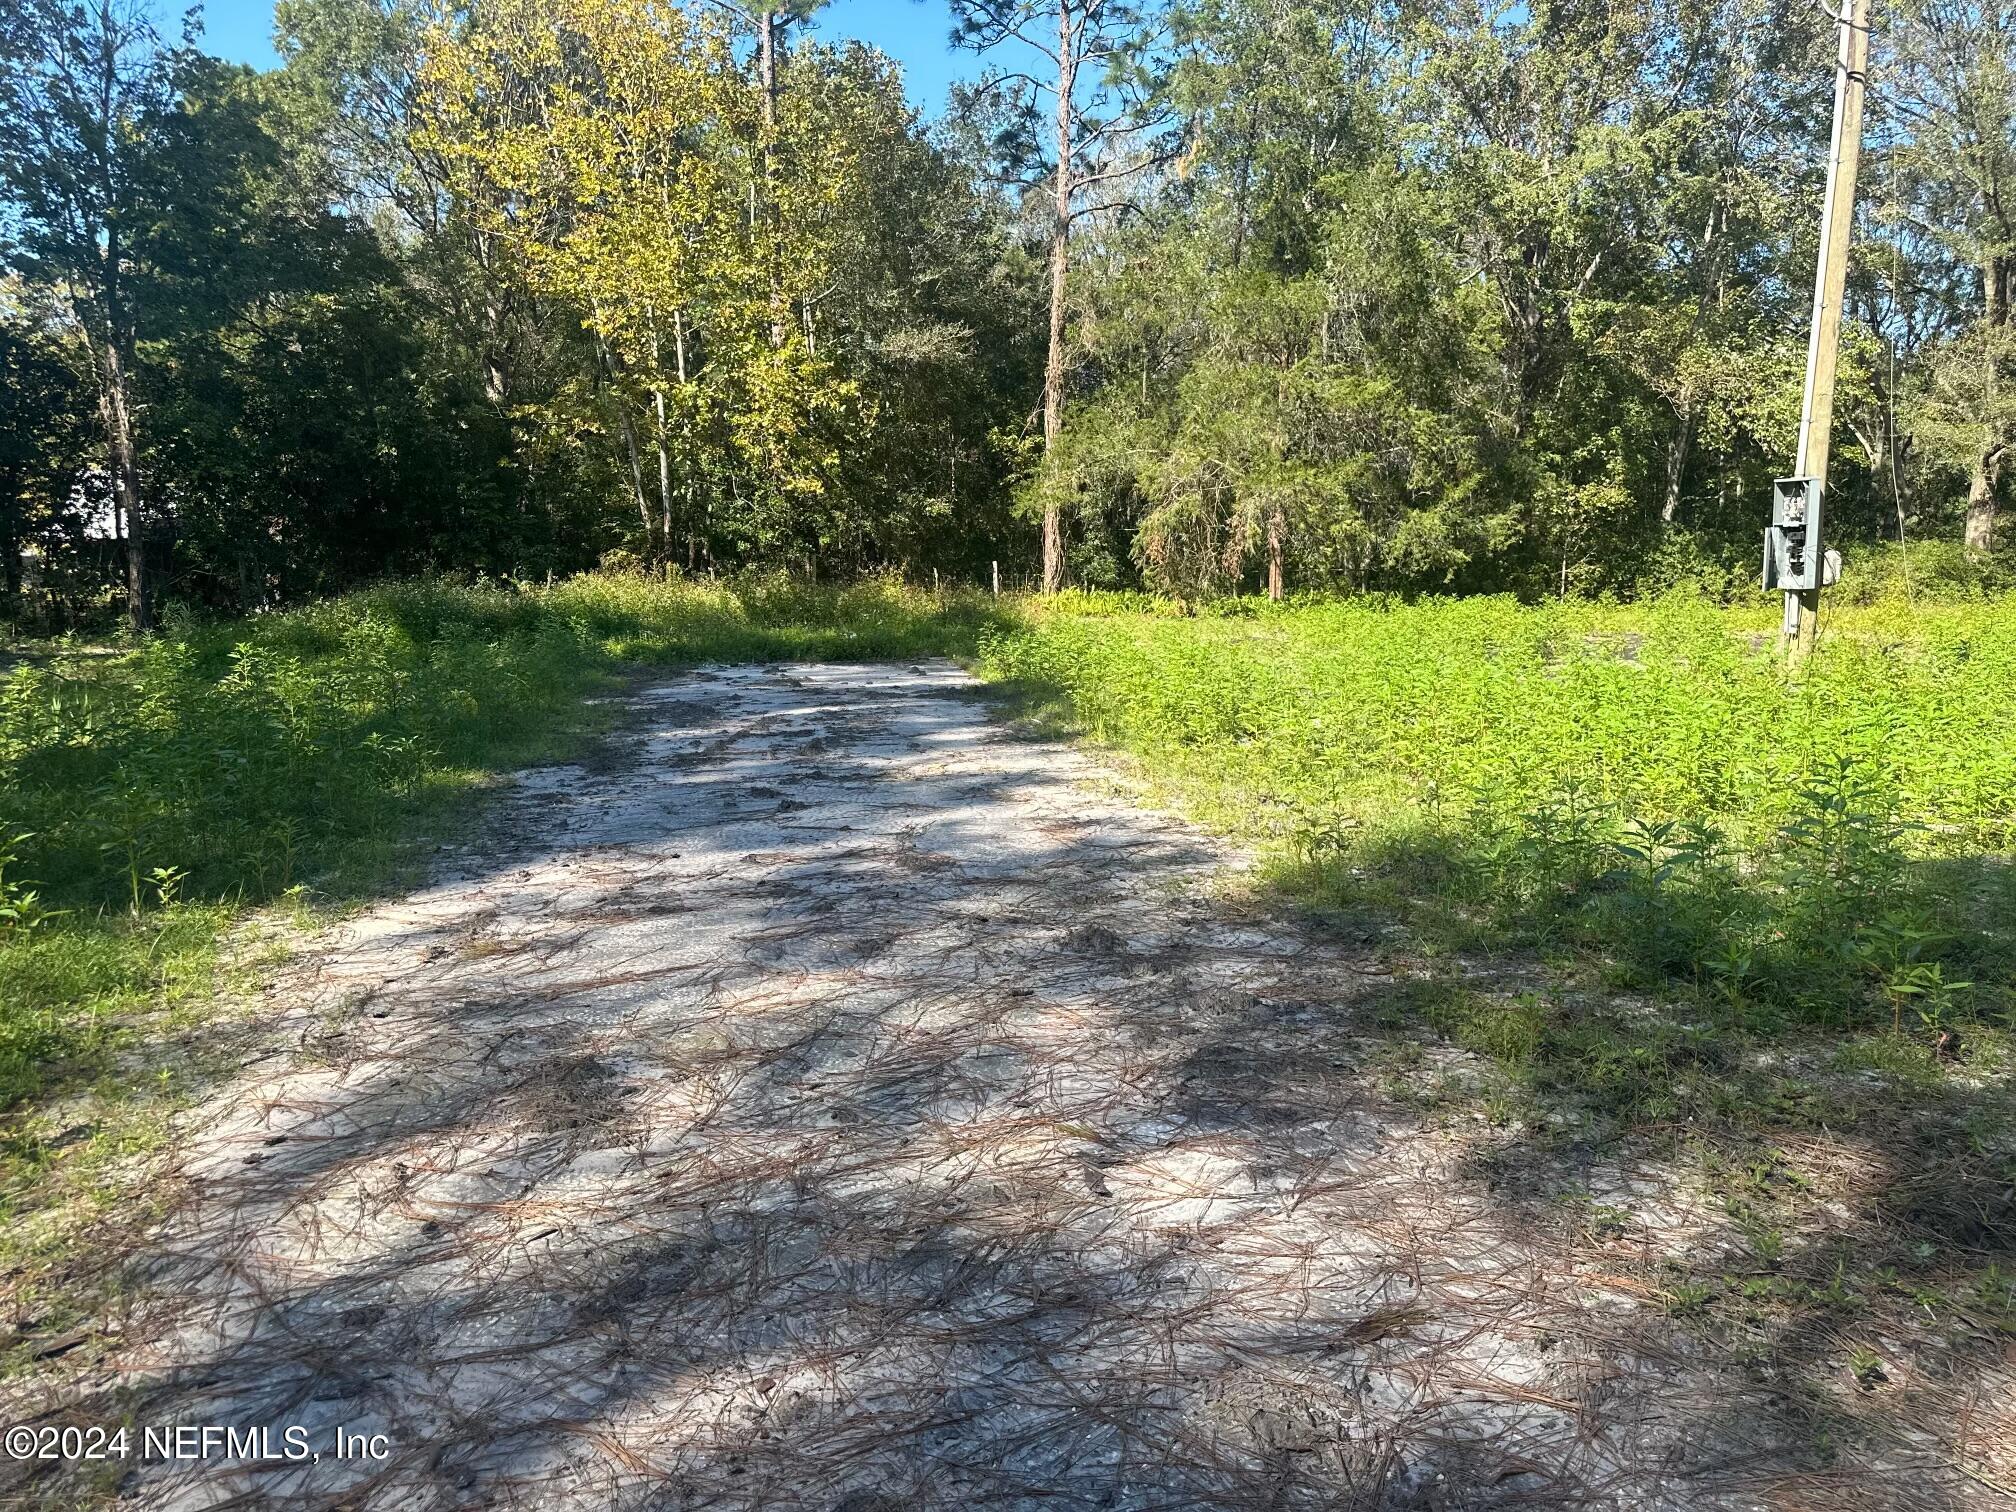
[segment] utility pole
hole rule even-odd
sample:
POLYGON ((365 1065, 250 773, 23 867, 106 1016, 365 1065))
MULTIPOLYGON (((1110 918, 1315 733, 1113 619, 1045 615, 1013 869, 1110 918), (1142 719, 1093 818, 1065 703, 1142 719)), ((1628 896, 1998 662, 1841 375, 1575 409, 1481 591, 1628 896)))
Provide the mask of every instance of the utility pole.
POLYGON ((1816 641, 1820 590, 1832 580, 1820 530, 1829 459, 1842 312, 1853 219, 1869 47, 1869 0, 1838 0, 1838 51, 1833 118, 1795 475, 1778 483, 1771 540, 1767 544, 1766 587, 1784 586, 1783 645, 1794 660, 1804 658, 1816 641))

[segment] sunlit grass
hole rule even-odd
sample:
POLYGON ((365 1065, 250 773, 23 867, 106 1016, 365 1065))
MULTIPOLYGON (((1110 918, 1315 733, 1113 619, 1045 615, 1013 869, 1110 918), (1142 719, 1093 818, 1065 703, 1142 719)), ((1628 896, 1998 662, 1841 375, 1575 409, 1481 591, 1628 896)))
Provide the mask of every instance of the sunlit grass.
POLYGON ((1597 985, 1683 999, 1687 1033, 1669 1017, 1625 1021, 1583 1009, 1507 1018, 1496 1010, 1449 1027, 1526 1079, 1568 1079, 1626 1111, 1656 1118, 1688 1112, 1733 1054, 1730 1037, 1796 1030, 1904 1034, 1927 1048, 1949 1031, 1982 1056, 1998 1053, 2016 972, 2016 700, 2016 598, 1917 607, 1890 601, 1832 611, 1824 650, 1796 673, 1777 654, 1771 604, 1725 609, 1685 595, 1641 605, 1521 605, 1508 599, 1228 605, 1187 616, 1128 599, 1070 595, 983 643, 988 671, 1046 697, 1092 734, 1129 749, 1203 815, 1273 842, 1273 877, 1294 894, 1335 908, 1400 911, 1433 952, 1519 948, 1584 962, 1597 985))

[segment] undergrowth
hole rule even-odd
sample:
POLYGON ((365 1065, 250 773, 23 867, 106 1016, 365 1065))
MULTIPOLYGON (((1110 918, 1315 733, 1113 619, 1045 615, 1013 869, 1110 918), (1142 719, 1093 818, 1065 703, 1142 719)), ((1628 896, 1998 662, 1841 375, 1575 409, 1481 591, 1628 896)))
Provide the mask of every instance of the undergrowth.
POLYGON ((1768 610, 1731 611, 1679 594, 1646 606, 1521 606, 1509 600, 1238 602, 1199 614, 1141 596, 1070 595, 1024 614, 977 595, 927 596, 887 582, 819 589, 777 578, 708 585, 601 574, 542 589, 404 583, 245 623, 180 623, 123 656, 56 656, 20 666, 0 687, 0 1110, 50 1095, 210 990, 218 933, 239 909, 302 891, 325 901, 365 896, 487 776, 551 753, 592 719, 582 695, 632 665, 979 653, 989 673, 1055 697, 1083 727, 1137 751, 1206 811, 1276 840, 1276 880, 1300 895, 1352 910, 1402 910, 1431 950, 1523 948, 1593 964, 1607 987, 1684 997, 1692 1030, 1616 1028, 1552 1012, 1511 1037, 1531 1051, 1495 1057, 1522 1076, 1577 1073, 1629 1111, 1676 1112, 1690 1066, 1733 1032, 1767 1037, 1792 1028, 1897 1036, 1944 1060, 2000 1054, 2015 966, 2016 598, 1907 607, 1895 599, 1835 613, 1825 649, 1800 675, 1788 675, 1770 644, 1768 610))
POLYGON ((1275 880, 1294 894, 1344 910, 1401 910, 1430 950, 1446 954, 1519 948, 1577 965, 1607 988, 1611 1007, 1494 1008, 1507 1022, 1474 1030, 1479 1046, 1519 1080, 1577 1087, 1603 1110, 1648 1119, 1700 1114, 1719 1084, 1694 1072, 1739 1058, 1740 1042, 1799 1031, 1904 1037, 1930 1058, 1992 1066, 2005 1057, 2016 969, 2016 702, 2016 598, 1910 609, 1893 601, 1833 614, 1825 648, 1796 675, 1778 659, 1765 612, 1720 609, 1689 595, 1628 607, 1473 599, 1400 604, 1332 601, 1159 615, 1101 596, 1067 596, 1024 627, 989 635, 982 650, 990 672, 1053 699, 1091 733, 1134 750, 1208 813, 1276 840, 1275 880), (1646 1015, 1615 1006, 1619 990, 1679 1002, 1683 1011, 1646 1015))

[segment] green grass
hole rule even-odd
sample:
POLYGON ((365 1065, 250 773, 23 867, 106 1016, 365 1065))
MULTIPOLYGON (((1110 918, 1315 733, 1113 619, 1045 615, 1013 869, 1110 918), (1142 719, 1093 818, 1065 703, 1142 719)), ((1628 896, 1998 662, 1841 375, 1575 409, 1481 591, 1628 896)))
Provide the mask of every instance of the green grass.
MULTIPOLYGON (((1768 616, 1677 597, 1644 606, 1527 606, 1489 598, 1399 605, 1324 602, 1181 618, 1093 598, 1070 599, 984 644, 990 672, 1051 694, 1094 734, 1133 750, 1205 811, 1277 841, 1277 879, 1296 893, 1342 906, 1400 908, 1430 941, 1450 950, 1516 946, 1598 962, 1609 987, 1684 993, 1718 1021, 1760 1031, 1807 1024, 1842 1031, 2005 1027, 2016 960, 2016 892, 2007 858, 2016 830, 2016 598, 1905 611, 1891 604, 1835 614, 1828 645, 1800 674, 1789 674, 1771 647, 1768 616)), ((1662 1069, 1686 1064, 1684 1037, 1658 1049, 1662 1069)))
POLYGON ((884 582, 827 591, 767 579, 712 586, 593 576, 527 592, 418 583, 372 590, 289 614, 225 624, 178 622, 131 654, 31 662, 0 682, 0 1024, 0 1111, 37 1096, 113 1050, 147 1014, 171 1007, 212 972, 219 929, 235 910, 307 888, 323 899, 352 899, 393 877, 415 834, 430 831, 489 776, 550 754, 593 722, 582 698, 627 666, 786 659, 874 658, 969 650, 991 609, 977 597, 930 598, 884 582))

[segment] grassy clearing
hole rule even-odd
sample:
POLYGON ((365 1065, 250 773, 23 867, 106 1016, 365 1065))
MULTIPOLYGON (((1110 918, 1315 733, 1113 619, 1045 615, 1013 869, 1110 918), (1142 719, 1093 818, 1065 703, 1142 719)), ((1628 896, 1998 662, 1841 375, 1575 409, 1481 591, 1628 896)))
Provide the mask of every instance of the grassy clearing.
POLYGON ((1450 949, 1509 944, 1599 951, 1614 986, 1686 990, 1750 1028, 1981 1030, 2006 1023, 2015 953, 2007 856, 2016 832, 2016 600, 1903 613, 1875 608, 1835 618, 1835 642, 1799 677, 1788 676, 1763 640, 1763 620, 1676 597, 1647 607, 1521 606, 1507 600, 1440 601, 1400 607, 1334 603, 1191 618, 1113 612, 1097 598, 1067 605, 985 646, 994 673, 1059 692, 1093 733, 1140 751, 1221 815, 1250 815, 1285 844, 1284 878, 1310 896, 1404 907, 1418 926, 1450 949))
POLYGON ((1772 1357, 1790 1326, 1947 1328, 1973 1338, 2016 1333, 2016 1110, 2010 1097, 2016 946, 2016 597, 1910 609, 1888 601, 1835 612, 1823 652, 1792 676, 1773 652, 1771 606, 1729 611, 1686 596, 1633 607, 1486 600, 1229 606, 1188 616, 1146 601, 1071 597, 984 641, 986 667, 1095 735, 1132 751, 1200 814, 1270 843, 1272 884, 1350 926, 1397 916, 1408 922, 1402 979, 1382 1009, 1388 1087, 1481 1129, 1479 1169, 1510 1189, 1553 1180, 1569 1229, 1597 1243, 1626 1232, 1622 1217, 1562 1174, 1633 1148, 1678 1163, 1737 1248, 1720 1263, 1695 1258, 1650 1284, 1745 1350, 1772 1357), (1460 1075, 1426 1066, 1421 1035, 1471 1052, 1460 1075))
MULTIPOLYGON (((494 774, 563 752, 593 733, 598 711, 583 699, 636 666, 725 661, 896 657, 971 650, 994 609, 978 596, 929 597, 886 584, 819 590, 763 578, 716 586, 597 576, 534 591, 413 584, 382 588, 292 613, 221 625, 184 622, 125 654, 56 650, 24 659, 0 679, 0 1230, 0 1268, 21 1280, 57 1261, 79 1225, 113 1196, 105 1173, 148 1141, 199 1053, 191 1030, 261 959, 228 942, 232 923, 263 904, 312 914, 352 903, 409 875, 419 841, 438 839, 494 774)), ((14 1287, 17 1316, 34 1287, 14 1287)))
MULTIPOLYGON (((1635 1140, 1682 1160, 1739 1250, 1650 1277, 1672 1310, 1768 1355, 1793 1317, 1837 1331, 1902 1326, 2016 1332, 2016 1140, 2009 1096, 2016 975, 2016 598, 1908 609, 1886 601, 1836 612, 1824 654, 1790 678, 1769 649, 1770 607, 1728 612, 1687 597, 1632 607, 1470 601, 1225 606, 1199 613, 1125 596, 1078 596, 1008 611, 980 596, 931 597, 888 584, 817 590, 770 580, 708 586, 601 576, 530 591, 402 585, 243 624, 179 625, 135 651, 28 658, 0 688, 0 1208, 17 1319, 38 1310, 36 1340, 61 1333, 49 1278, 120 1185, 106 1173, 149 1141, 200 1053, 194 1027, 260 959, 227 942, 248 910, 282 904, 316 915, 400 882, 497 772, 562 753, 593 735, 600 712, 583 698, 645 664, 962 654, 1139 758, 1202 816, 1270 843, 1274 884, 1352 926, 1406 920, 1377 1059, 1388 1087, 1480 1130, 1480 1171, 1510 1185, 1635 1140), (1851 1235, 1825 1215, 1851 1187, 1863 1226, 1851 1235), (1461 1076, 1422 1047, 1437 1037, 1469 1053, 1461 1076)), ((1634 1220, 1608 1193, 1548 1177, 1549 1210, 1587 1243, 1622 1241, 1634 1220)))
MULTIPOLYGON (((489 775, 546 755, 590 726, 582 695, 637 664, 981 653, 991 674, 1044 690, 1094 733, 1135 750, 1209 815, 1278 841, 1277 877, 1300 894, 1351 909, 1401 909, 1433 950, 1520 946, 1598 966, 1607 986, 1686 997, 1697 1025, 1761 1036, 1806 1027, 1894 1041, 1853 1053, 1929 1075, 1941 1032, 1977 1067, 2003 1054, 2015 976, 2016 598, 1908 610, 1883 604, 1835 615, 1833 642, 1802 677, 1788 678, 1768 647, 1769 618, 1675 597, 1650 606, 1522 606, 1503 600, 1253 606, 1187 616, 1156 600, 1084 595, 1011 617, 982 597, 933 598, 884 583, 834 591, 769 580, 712 586, 593 576, 526 592, 405 584, 243 624, 180 625, 131 654, 28 661, 0 684, 0 1109, 41 1099, 147 1028, 149 1017, 208 990, 219 930, 236 909, 306 892, 325 901, 359 897, 395 876, 414 836, 438 828, 489 775)), ((1655 1118, 1686 1112, 1688 1043, 1676 1039, 1648 1074, 1613 1076, 1623 1110, 1655 1118)), ((1559 1024, 1546 1023, 1498 1059, 1552 1066, 1559 1024)))

